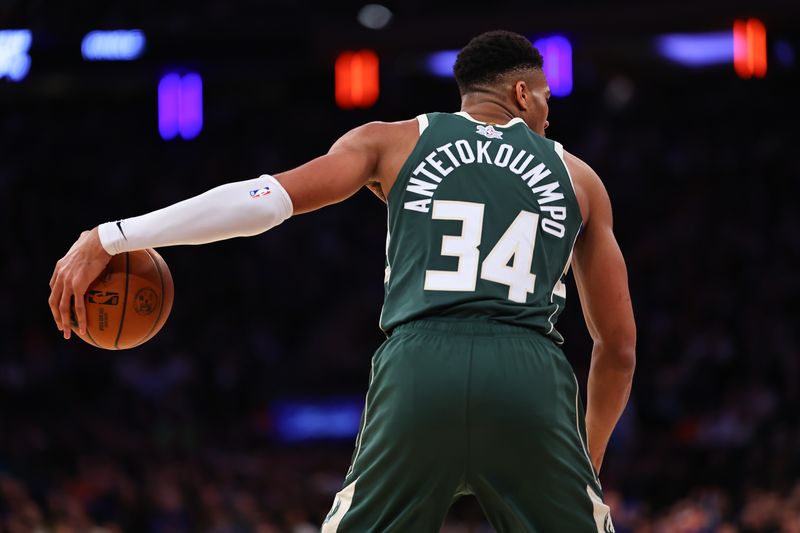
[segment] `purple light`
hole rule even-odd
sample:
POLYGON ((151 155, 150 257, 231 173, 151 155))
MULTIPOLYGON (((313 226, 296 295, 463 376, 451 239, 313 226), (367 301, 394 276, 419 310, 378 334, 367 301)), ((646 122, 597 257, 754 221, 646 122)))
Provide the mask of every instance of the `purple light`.
POLYGON ((453 77, 453 67, 456 61, 459 50, 446 50, 433 53, 427 57, 426 66, 429 73, 439 77, 453 77))
POLYGON ((686 66, 697 67, 728 63, 733 62, 733 36, 731 32, 718 32, 716 33, 679 34, 665 34, 656 38, 656 47, 662 56, 672 61, 686 66))
POLYGON ((543 69, 550 87, 552 95, 558 97, 563 97, 567 96, 572 92, 573 86, 572 59, 572 48, 569 40, 565 37, 557 35, 536 40, 533 44, 543 56, 544 62, 543 69))
POLYGON ((795 52, 792 46, 788 41, 780 40, 775 43, 774 48, 775 56, 784 66, 789 67, 793 65, 795 61, 795 52))
POLYGON ((6 77, 12 81, 18 82, 25 78, 29 71, 31 63, 31 58, 29 52, 32 41, 32 34, 30 30, 25 29, 23 30, 0 30, 0 79, 6 77))
POLYGON ((180 106, 181 81, 179 75, 172 73, 164 76, 159 83, 158 88, 158 121, 159 133, 164 140, 172 140, 178 133, 180 106))
MULTIPOLYGON (((537 40, 534 44, 544 56, 544 70, 553 95, 560 97, 569 95, 573 88, 572 65, 572 47, 567 38, 558 35, 537 40)), ((445 50, 430 54, 426 60, 426 68, 429 73, 439 77, 453 77, 453 65, 454 67, 459 50, 445 50)))
POLYGON ((202 94, 202 79, 197 73, 192 73, 184 76, 181 81, 181 93, 179 112, 179 128, 181 136, 186 140, 190 140, 196 137, 202 129, 203 123, 202 94))
POLYGON ((191 73, 182 77, 174 72, 164 76, 161 80, 158 87, 158 118, 159 132, 164 140, 171 140, 179 134, 184 140, 190 140, 196 137, 202 129, 203 124, 202 93, 202 79, 197 73, 191 73))
POLYGON ((141 56, 145 47, 146 39, 144 33, 140 30, 125 30, 103 31, 97 30, 89 33, 83 38, 81 49, 84 59, 91 60, 133 60, 141 56))
POLYGON ((278 437, 285 442, 295 442, 319 439, 352 439, 358 432, 363 404, 363 400, 344 398, 331 398, 327 399, 311 399, 287 400, 276 402, 271 409, 278 437))

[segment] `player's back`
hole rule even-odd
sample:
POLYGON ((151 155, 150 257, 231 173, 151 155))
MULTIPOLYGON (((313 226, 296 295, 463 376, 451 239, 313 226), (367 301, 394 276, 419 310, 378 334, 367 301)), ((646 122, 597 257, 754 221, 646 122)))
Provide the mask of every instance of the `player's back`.
POLYGON ((482 319, 530 327, 560 343, 564 341, 554 325, 565 304, 564 277, 581 223, 580 211, 569 173, 565 165, 561 145, 532 132, 519 117, 499 127, 478 122, 465 113, 432 113, 418 117, 421 132, 418 142, 401 169, 387 199, 389 213, 384 307, 381 316, 381 327, 388 332, 404 322, 431 317, 482 319))

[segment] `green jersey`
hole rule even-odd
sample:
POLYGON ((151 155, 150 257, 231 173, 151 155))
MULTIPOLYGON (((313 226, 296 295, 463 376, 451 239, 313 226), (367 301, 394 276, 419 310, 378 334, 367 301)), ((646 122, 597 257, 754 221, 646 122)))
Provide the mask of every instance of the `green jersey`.
POLYGON ((477 122, 464 112, 454 113, 432 113, 419 116, 420 139, 404 164, 387 199, 388 211, 387 258, 385 281, 385 299, 379 325, 387 334, 399 325, 414 320, 431 317, 481 319, 529 327, 562 344, 564 338, 554 329, 558 316, 564 310, 566 295, 564 280, 582 220, 571 178, 564 162, 562 145, 534 133, 519 117, 502 126, 477 122))

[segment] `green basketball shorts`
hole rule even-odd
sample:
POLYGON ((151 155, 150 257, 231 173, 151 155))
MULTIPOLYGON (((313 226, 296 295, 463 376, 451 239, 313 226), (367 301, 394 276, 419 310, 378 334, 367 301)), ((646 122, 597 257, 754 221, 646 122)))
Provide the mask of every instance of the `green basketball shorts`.
POLYGON ((373 357, 369 388, 350 469, 321 530, 325 532, 438 532, 451 504, 462 495, 474 494, 493 527, 499 532, 578 533, 613 532, 608 506, 603 503, 601 487, 587 452, 583 410, 574 373, 560 348, 547 338, 529 329, 496 323, 438 319, 417 321, 397 327, 373 357))

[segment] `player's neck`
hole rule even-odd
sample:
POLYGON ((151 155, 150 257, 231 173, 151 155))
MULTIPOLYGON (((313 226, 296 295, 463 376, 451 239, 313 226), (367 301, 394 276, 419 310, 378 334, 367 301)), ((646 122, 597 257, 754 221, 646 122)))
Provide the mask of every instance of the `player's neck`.
POLYGON ((475 93, 467 94, 462 97, 461 111, 465 112, 476 120, 492 124, 505 124, 517 116, 512 110, 510 106, 500 98, 494 94, 481 92, 476 94, 475 93))

